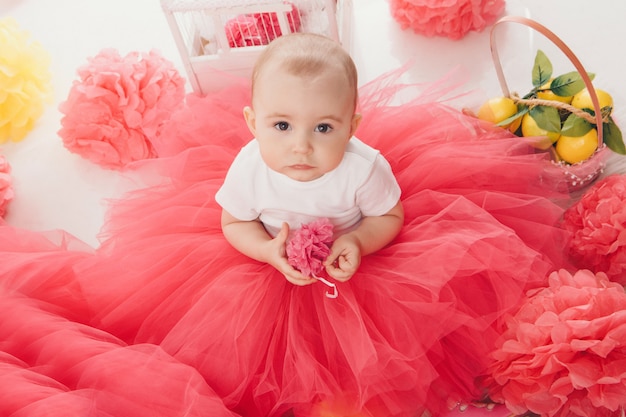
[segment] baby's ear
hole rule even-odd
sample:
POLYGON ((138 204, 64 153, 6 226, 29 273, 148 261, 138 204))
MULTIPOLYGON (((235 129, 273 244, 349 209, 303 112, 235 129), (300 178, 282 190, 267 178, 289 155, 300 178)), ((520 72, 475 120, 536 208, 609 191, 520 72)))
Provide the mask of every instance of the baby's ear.
POLYGON ((243 115, 249 129, 251 133, 255 136, 256 136, 256 118, 254 110, 249 106, 245 106, 243 110, 243 115))
POLYGON ((351 125, 350 136, 354 135, 362 119, 362 115, 359 113, 355 113, 352 118, 351 123, 351 125))

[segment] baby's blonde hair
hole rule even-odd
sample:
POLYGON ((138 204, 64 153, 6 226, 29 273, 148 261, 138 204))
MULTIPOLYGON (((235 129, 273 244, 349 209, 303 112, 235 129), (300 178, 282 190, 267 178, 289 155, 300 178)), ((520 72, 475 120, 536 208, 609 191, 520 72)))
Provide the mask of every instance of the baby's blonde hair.
POLYGON ((255 85, 261 73, 265 70, 268 62, 275 62, 290 73, 297 76, 315 76, 331 69, 345 72, 347 82, 354 95, 355 107, 358 97, 358 78, 356 66, 347 51, 336 41, 322 35, 311 33, 293 33, 276 38, 266 47, 259 57, 254 67, 252 75, 252 92, 254 96, 255 85))

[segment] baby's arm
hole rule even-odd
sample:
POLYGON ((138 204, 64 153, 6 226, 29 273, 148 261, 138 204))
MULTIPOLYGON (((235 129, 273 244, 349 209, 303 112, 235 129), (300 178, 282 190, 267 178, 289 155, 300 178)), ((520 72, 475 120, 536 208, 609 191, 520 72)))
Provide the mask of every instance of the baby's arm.
POLYGON ((260 221, 256 220, 252 221, 243 221, 236 218, 225 210, 222 210, 221 223, 223 233, 228 242, 236 249, 245 255, 258 261, 267 263, 271 265, 283 274, 287 280, 296 285, 306 285, 317 281, 316 280, 305 276, 290 265, 287 260, 285 246, 289 233, 289 227, 285 222, 278 235, 274 238, 269 235, 260 221))
POLYGON ((400 231, 404 221, 404 211, 400 201, 390 211, 381 216, 365 217, 356 229, 337 238, 332 245, 330 254, 325 261, 326 270, 330 276, 340 281, 347 281, 357 270, 360 264, 362 256, 378 251, 394 239, 400 231))

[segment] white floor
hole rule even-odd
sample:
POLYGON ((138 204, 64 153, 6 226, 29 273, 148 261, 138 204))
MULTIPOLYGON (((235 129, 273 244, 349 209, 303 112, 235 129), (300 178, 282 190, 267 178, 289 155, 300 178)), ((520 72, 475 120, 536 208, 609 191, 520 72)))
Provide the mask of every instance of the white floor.
MULTIPOLYGON (((117 196, 131 185, 117 172, 106 170, 66 151, 57 135, 60 125, 59 103, 66 99, 77 69, 103 48, 117 48, 122 55, 132 51, 146 52, 155 48, 173 62, 186 78, 179 55, 158 0, 59 0, 51 1, 29 0, 0 0, 0 17, 11 16, 51 53, 55 99, 24 142, 0 145, 0 151, 12 166, 16 196, 7 219, 12 224, 34 230, 64 229, 93 245, 98 245, 96 235, 102 223, 106 198, 117 196)), ((462 105, 477 106, 485 99, 500 92, 489 49, 489 29, 479 33, 472 33, 457 42, 442 38, 427 38, 401 29, 391 17, 387 0, 355 0, 352 52, 364 83, 387 71, 395 69, 411 59, 415 64, 406 75, 411 82, 434 81, 456 68, 456 75, 466 77, 465 90, 475 91, 462 105)), ((594 2, 583 0, 508 0, 506 13, 530 17, 547 26, 567 43, 589 71, 596 74, 595 85, 610 92, 616 101, 614 115, 623 130, 626 126, 626 93, 624 83, 626 28, 622 21, 626 15, 626 2, 605 0, 594 2)), ((563 57, 552 51, 550 43, 532 31, 519 26, 503 28, 499 45, 511 90, 525 92, 530 88, 530 71, 536 48, 544 49, 553 61, 556 74, 574 70, 563 57)), ((620 159, 614 166, 623 166, 620 159)))

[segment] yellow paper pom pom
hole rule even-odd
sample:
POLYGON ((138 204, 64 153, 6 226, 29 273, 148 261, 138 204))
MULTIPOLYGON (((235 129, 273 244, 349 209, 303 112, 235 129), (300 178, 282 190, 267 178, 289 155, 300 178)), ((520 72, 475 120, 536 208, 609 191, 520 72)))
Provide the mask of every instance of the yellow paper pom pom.
POLYGON ((45 105, 51 98, 51 75, 49 70, 50 60, 49 55, 39 43, 32 40, 27 32, 21 30, 15 20, 11 18, 2 18, 0 22, 0 143, 4 143, 10 140, 16 142, 22 140, 33 127, 36 121, 43 113, 45 105))

